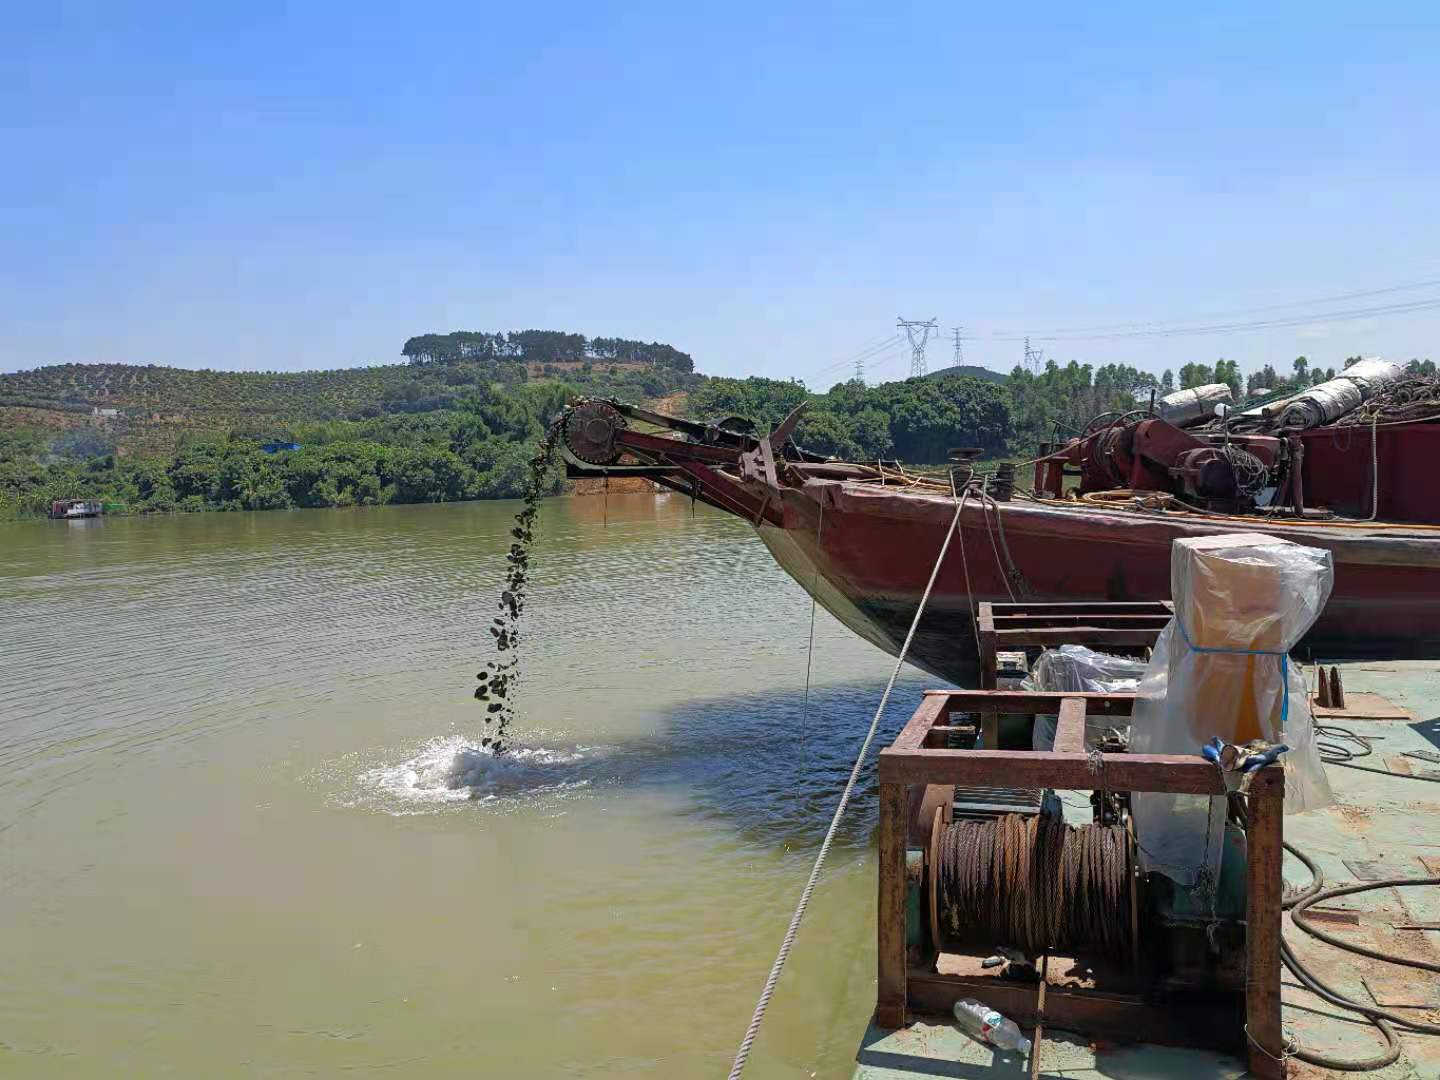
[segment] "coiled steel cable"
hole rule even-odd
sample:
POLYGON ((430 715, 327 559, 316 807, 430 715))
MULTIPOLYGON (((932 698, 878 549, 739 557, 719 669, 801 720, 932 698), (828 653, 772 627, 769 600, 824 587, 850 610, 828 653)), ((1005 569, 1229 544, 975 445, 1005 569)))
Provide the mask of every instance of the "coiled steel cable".
POLYGON ((938 842, 936 876, 942 931, 953 938, 990 945, 1005 944, 1036 955, 1048 949, 1088 949, 1119 958, 1131 955, 1129 876, 1133 866, 1124 826, 1068 825, 1051 817, 1008 815, 987 821, 959 821, 943 828, 938 842))

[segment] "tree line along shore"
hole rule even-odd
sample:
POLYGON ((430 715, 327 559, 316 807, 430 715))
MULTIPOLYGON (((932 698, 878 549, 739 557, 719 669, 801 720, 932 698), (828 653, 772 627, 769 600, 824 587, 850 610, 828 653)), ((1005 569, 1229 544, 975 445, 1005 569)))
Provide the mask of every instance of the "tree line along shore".
MULTIPOLYGON (((0 376, 0 520, 44 516, 55 499, 99 498, 112 514, 337 507, 519 497, 531 455, 548 422, 578 395, 616 397, 703 419, 740 415, 767 427, 805 400, 810 402, 795 438, 809 450, 855 460, 894 458, 919 465, 941 463, 953 445, 979 446, 991 457, 1031 457, 1038 442, 1079 431, 1092 415, 1144 405, 1151 394, 1214 381, 1231 382, 1237 398, 1309 385, 1334 373, 1298 358, 1283 377, 1268 365, 1243 380, 1235 363, 1188 364, 1157 377, 1128 365, 1049 364, 1039 373, 1018 368, 1006 375, 971 367, 870 386, 851 380, 818 392, 796 380, 711 378, 694 372, 690 356, 668 345, 547 331, 471 332, 413 337, 404 344, 405 364, 303 372, 229 372, 108 364, 66 364, 0 376)), ((1414 361, 1416 369, 1434 371, 1430 361, 1414 361)))

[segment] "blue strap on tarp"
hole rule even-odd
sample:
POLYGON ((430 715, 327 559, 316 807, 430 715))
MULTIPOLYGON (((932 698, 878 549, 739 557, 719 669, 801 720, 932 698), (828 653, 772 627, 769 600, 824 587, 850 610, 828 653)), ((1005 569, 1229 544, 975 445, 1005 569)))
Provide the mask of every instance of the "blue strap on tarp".
POLYGON ((1282 681, 1282 697, 1280 719, 1280 727, 1282 736, 1288 717, 1289 692, 1288 681, 1288 652, 1281 650, 1269 650, 1195 646, 1188 635, 1182 619, 1176 614, 1174 621, 1187 648, 1198 653, 1278 656, 1280 660, 1279 668, 1282 681))

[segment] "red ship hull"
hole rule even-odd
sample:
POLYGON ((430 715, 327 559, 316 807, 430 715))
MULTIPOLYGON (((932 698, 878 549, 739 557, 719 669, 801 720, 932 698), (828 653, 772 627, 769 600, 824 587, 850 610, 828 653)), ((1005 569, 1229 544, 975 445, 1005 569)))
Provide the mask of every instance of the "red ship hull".
MULTIPOLYGON (((1197 509, 1169 496, 1148 510, 1131 504, 1122 491, 1119 504, 1028 496, 1002 502, 971 490, 961 497, 958 530, 940 567, 908 658, 936 676, 964 685, 974 677, 974 608, 980 601, 1154 601, 1170 599, 1171 547, 1176 539, 1241 531, 1272 534, 1332 552, 1335 577, 1329 604, 1297 652, 1300 657, 1324 660, 1366 657, 1440 659, 1440 471, 1433 466, 1440 425, 1402 424, 1306 433, 1306 453, 1319 465, 1306 473, 1306 504, 1334 506, 1361 518, 1378 502, 1380 520, 1220 514, 1197 509)), ((609 403, 579 405, 566 420, 566 447, 578 469, 592 462, 605 476, 622 453, 640 460, 644 475, 751 522, 784 570, 849 628, 892 654, 899 654, 956 513, 958 495, 942 481, 906 477, 892 466, 838 462, 799 451, 780 459, 798 411, 767 436, 758 438, 609 403), (631 429, 621 418, 625 416, 681 432, 675 438, 631 429)))
MULTIPOLYGON (((1010 588, 1035 601, 1145 601, 1170 599, 1170 543, 1181 537, 1241 531, 1268 533, 1332 551, 1336 578, 1329 605, 1297 653, 1319 660, 1353 657, 1440 658, 1440 532, 1392 527, 1381 529, 1123 511, 1030 502, 1007 502, 988 512, 978 499, 967 502, 909 655, 919 666, 942 678, 962 683, 973 677, 972 602, 1010 600, 1010 588), (1002 537, 1021 579, 1008 582, 1001 551, 1002 537)), ((952 498, 869 484, 813 481, 780 491, 783 521, 761 523, 757 529, 782 567, 848 627, 893 654, 898 654, 955 511, 952 498)))

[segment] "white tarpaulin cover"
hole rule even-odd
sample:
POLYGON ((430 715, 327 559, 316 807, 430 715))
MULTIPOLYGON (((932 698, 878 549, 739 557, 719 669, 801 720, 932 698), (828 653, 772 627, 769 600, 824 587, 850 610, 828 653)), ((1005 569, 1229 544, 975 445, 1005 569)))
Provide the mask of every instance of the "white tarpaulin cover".
POLYGON ((1218 403, 1233 407, 1234 401, 1231 387, 1227 384, 1220 383, 1199 386, 1174 392, 1161 398, 1158 404, 1162 419, 1181 427, 1197 422, 1210 420, 1214 415, 1214 408, 1218 403))
MULTIPOLYGON (((1099 652, 1077 644, 1066 644, 1044 650, 1037 659, 1030 675, 1023 682, 1023 688, 1047 692, 1135 693, 1147 665, 1144 660, 1099 652)), ((1058 717, 1053 715, 1036 715, 1032 736, 1032 749, 1048 751, 1053 749, 1058 717)), ((1086 746, 1095 745, 1111 727, 1127 731, 1129 725, 1119 718, 1098 716, 1086 717, 1086 746)))
POLYGON ((1352 411, 1404 375, 1404 366, 1398 363, 1375 358, 1360 361, 1345 370, 1337 377, 1314 386, 1286 400, 1280 419, 1280 426, 1305 429, 1332 422, 1352 411))
MULTIPOLYGON (((1286 813, 1298 812, 1329 804, 1332 795, 1317 751, 1303 678, 1287 655, 1318 617, 1330 593, 1333 580, 1331 553, 1263 534, 1246 533, 1182 539, 1172 545, 1171 572, 1175 616, 1161 634, 1139 688, 1132 719, 1131 752, 1196 755, 1212 736, 1237 744, 1260 738, 1292 748, 1281 757, 1286 773, 1286 813)), ((1132 801, 1143 866, 1188 887, 1217 881, 1224 833, 1225 798, 1136 793, 1132 801)))

